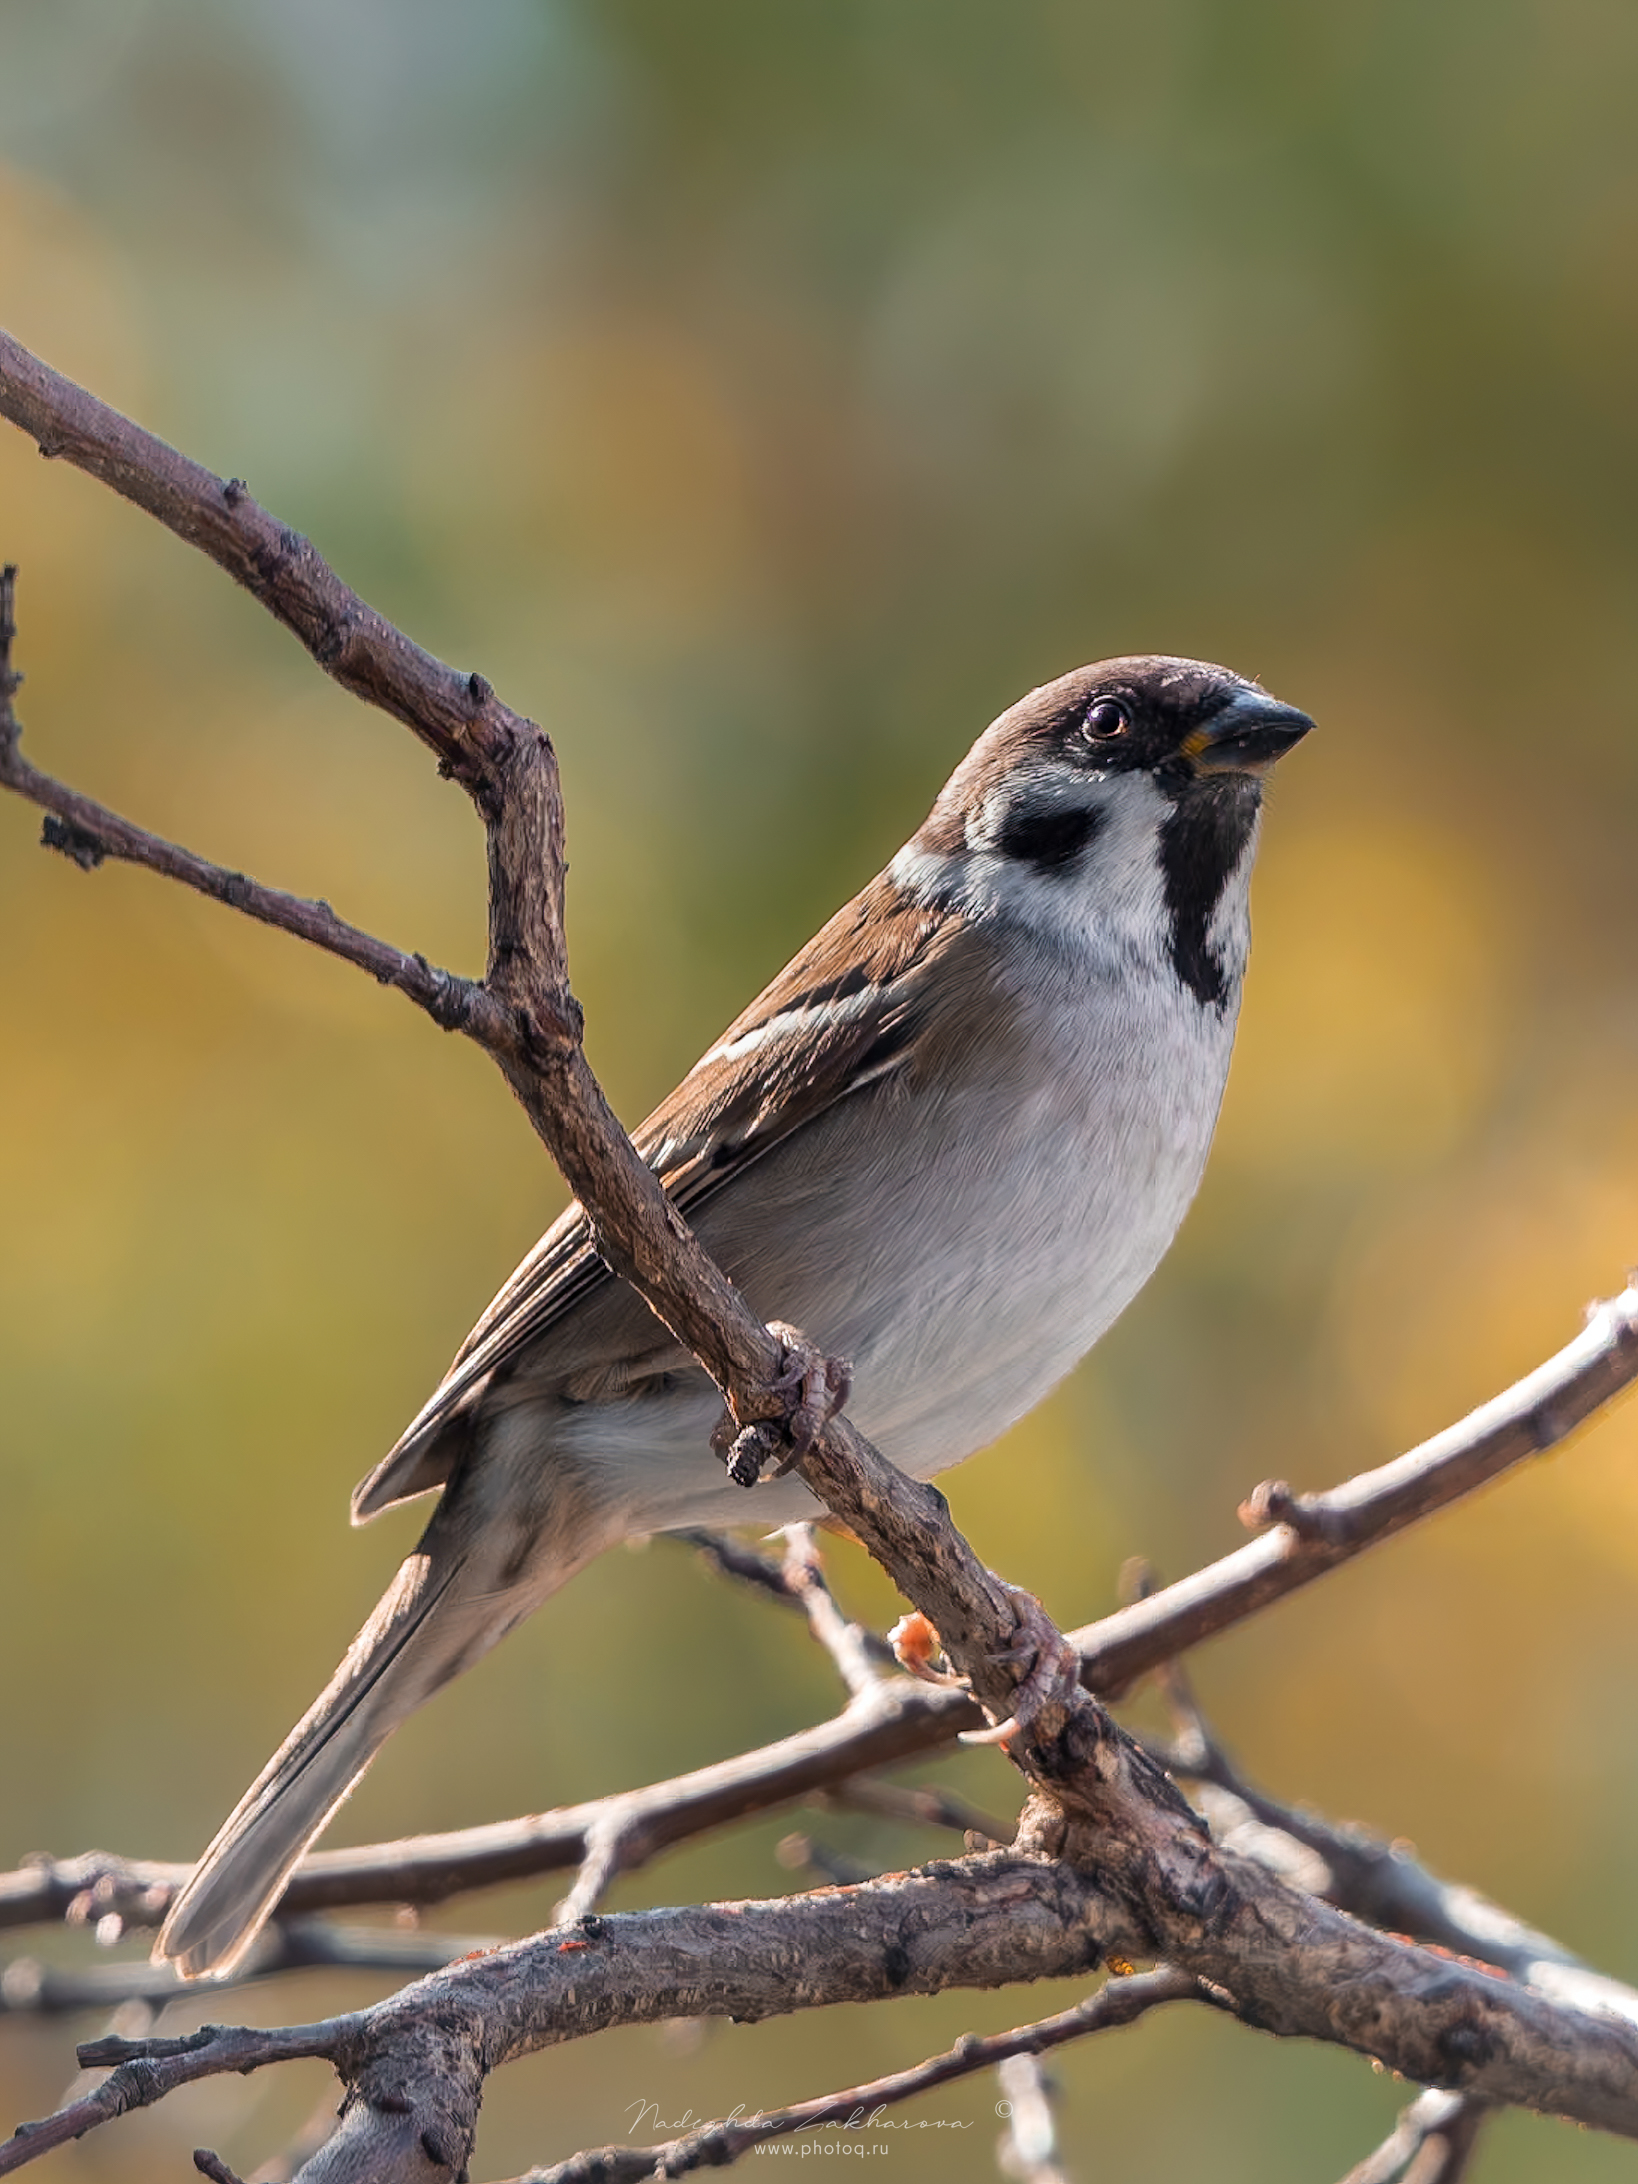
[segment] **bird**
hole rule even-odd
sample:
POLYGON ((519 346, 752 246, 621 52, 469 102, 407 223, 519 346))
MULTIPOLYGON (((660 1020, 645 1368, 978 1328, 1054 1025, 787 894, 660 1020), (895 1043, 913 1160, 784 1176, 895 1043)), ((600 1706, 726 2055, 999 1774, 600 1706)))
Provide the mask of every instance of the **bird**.
MULTIPOLYGON (((782 970, 633 1135, 638 1152, 756 1312, 796 1326, 851 1367, 850 1418, 902 1469, 926 1479, 985 1447, 1040 1401, 1112 1324, 1156 1269, 1196 1194, 1225 1087, 1249 945, 1249 892, 1266 772, 1314 723, 1228 668, 1148 654, 1086 665, 1032 690, 980 734, 905 847, 782 970)), ((353 1522, 441 1489, 431 1520, 323 1691, 226 1820, 171 1907, 154 1952, 188 1978, 232 1973, 277 1905, 291 1871, 395 1727, 613 1543, 658 1532, 767 1519, 774 1527, 824 1513, 796 1474, 768 1479, 747 1498, 712 1445, 722 1397, 703 1369, 601 1260, 584 1210, 571 1204, 493 1298, 417 1418, 353 1494, 353 1522)))

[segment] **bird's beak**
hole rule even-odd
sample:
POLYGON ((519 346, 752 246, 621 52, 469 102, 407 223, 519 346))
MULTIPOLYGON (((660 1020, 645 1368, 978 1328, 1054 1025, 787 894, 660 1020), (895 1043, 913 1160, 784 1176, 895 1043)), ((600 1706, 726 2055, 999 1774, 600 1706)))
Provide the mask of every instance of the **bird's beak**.
POLYGON ((1183 741, 1183 754, 1192 761, 1198 773, 1238 772, 1260 775, 1307 734, 1314 724, 1310 717, 1257 691, 1249 690, 1242 693, 1183 741))

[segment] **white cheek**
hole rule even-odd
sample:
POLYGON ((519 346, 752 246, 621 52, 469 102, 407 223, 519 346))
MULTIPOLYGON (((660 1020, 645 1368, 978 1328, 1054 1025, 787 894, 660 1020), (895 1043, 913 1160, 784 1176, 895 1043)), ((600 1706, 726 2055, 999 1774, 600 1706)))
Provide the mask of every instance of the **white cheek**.
POLYGON ((1159 828, 1170 805, 1150 781, 1137 775, 1106 783, 1092 802, 1101 822, 1095 839, 1071 864, 1049 873, 986 848, 970 859, 971 891, 990 910, 1028 927, 1043 938, 1112 969, 1158 962, 1166 955, 1170 927, 1159 855, 1159 828))
MULTIPOLYGON (((1162 826, 1174 807, 1150 778, 1131 774, 1095 780, 1078 777, 1079 799, 1098 813, 1099 830, 1083 852, 1063 867, 1048 872, 993 847, 1007 814, 1003 801, 993 794, 969 821, 967 849, 945 856, 908 844, 891 867, 894 879, 916 899, 953 908, 979 923, 991 919, 1027 931, 1094 978, 1161 977, 1170 985, 1179 982, 1173 951, 1175 920, 1167 901, 1160 846, 1162 826)), ((1255 825, 1212 911, 1205 938, 1231 989, 1237 988, 1249 949, 1248 887, 1258 836, 1255 825)))

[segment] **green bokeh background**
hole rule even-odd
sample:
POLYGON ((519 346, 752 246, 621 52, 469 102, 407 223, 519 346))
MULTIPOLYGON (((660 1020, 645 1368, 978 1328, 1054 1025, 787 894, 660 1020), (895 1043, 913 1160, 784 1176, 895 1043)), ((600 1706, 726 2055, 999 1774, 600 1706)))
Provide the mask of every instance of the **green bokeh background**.
MULTIPOLYGON (((1127 1554, 1175 1575, 1237 1541, 1234 1503, 1264 1475, 1323 1485, 1436 1429, 1555 1348, 1638 1250, 1638 518, 1638 15, 1615 0, 1452 0, 1452 5, 924 0, 482 0, 0 0, 0 317, 25 341, 307 531, 372 603, 552 728, 568 787, 573 962, 595 1066, 635 1121, 763 979, 904 838, 977 728, 1027 686, 1101 653, 1155 648, 1228 660, 1322 723, 1274 787, 1239 1056, 1208 1182, 1166 1269, 1069 1387, 951 1487, 957 1516, 988 1560, 1074 1621, 1108 1606, 1127 1554)), ((345 1494, 398 1431, 562 1190, 486 1062, 353 973, 144 876, 39 855, 35 813, 0 806, 0 1466, 0 1865, 36 1848, 192 1855, 317 1686, 416 1529, 416 1511, 351 1534, 345 1494)), ((1197 1677, 1218 1726, 1267 1786, 1394 1833, 1623 1976, 1637 1979, 1638 1407, 1518 1479, 1201 1654, 1197 1677)), ((0 439, 0 554, 21 564, 23 711, 35 759, 156 828, 461 969, 482 964, 482 840, 406 734, 335 693, 258 610, 180 544, 7 429, 0 439)), ((663 1546, 605 1559, 391 1746, 334 1839, 472 1822, 648 1779, 817 1719, 834 1690, 805 1637, 663 1546)), ((1358 2160, 1404 2095, 1354 2060, 1178 2015, 1061 2057, 1065 2154, 1076 2177, 1314 2179, 1358 2160)), ((623 2135, 633 2101, 704 2114, 814 2093, 1067 2000, 1056 1988, 835 2013, 752 2030, 629 2034, 518 2065, 490 2087, 475 2173, 493 2176, 623 2135)), ((321 2069, 200 2089, 56 2159, 61 2178, 180 2172, 198 2142, 249 2171, 326 2095, 321 2069)), ((633 1877, 618 1904, 778 1890, 780 1817, 633 1877)), ((971 2128, 901 2135, 889 2179, 993 2175, 994 2087, 975 2080, 916 2111, 971 2128)), ((1622 2147, 1518 2117, 1489 2137, 1485 2181, 1628 2174, 1622 2147)), ((69 2028, 11 2026, 0 2039, 0 2123, 43 2110, 67 2082, 69 2028)), ((556 1881, 446 1913, 461 1931, 522 1930, 548 1916, 556 1881)), ((885 1826, 820 1818, 824 1839, 883 1866, 944 1846, 885 1826)), ((370 1981, 315 1980, 231 2005, 290 2018, 366 2000, 370 1981)), ((837 1577, 861 1612, 890 1614, 886 1590, 846 1551, 837 1577)), ((958 1775, 991 1804, 1013 1795, 1005 1761, 980 1753, 958 1775)))

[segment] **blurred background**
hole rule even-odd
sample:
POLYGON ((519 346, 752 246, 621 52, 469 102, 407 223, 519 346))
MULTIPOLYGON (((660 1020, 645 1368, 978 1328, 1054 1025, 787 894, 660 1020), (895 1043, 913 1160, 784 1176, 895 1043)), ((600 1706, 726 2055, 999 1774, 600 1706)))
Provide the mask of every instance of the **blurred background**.
MULTIPOLYGON (((979 727, 1026 688, 1088 658, 1149 648, 1226 660, 1321 722, 1273 787, 1240 1049, 1207 1185, 1162 1275, 1053 1403, 951 1482, 955 1514, 986 1559, 1074 1623, 1108 1608, 1129 1554, 1172 1576, 1237 1543, 1236 1500, 1268 1474, 1318 1488, 1439 1428, 1565 1342, 1638 1251, 1638 406, 1638 15, 1610 0, 1454 0, 1454 5, 930 0, 485 0, 4 0, 0 8, 0 317, 23 341, 305 530, 373 604, 553 731, 568 789, 573 961, 595 1067, 634 1123, 787 954, 901 842, 979 727)), ((0 804, 1 1373, 0 1867, 35 1849, 191 1857, 322 1680, 418 1527, 418 1509, 351 1533, 345 1501, 564 1194, 489 1064, 356 974, 143 875, 41 855, 36 812, 0 804)), ((1215 1724, 1267 1788, 1384 1829, 1629 1980, 1637 1978, 1638 1405, 1511 1482, 1202 1652, 1194 1665, 1215 1724)), ((0 436, 0 556, 20 563, 22 710, 34 759, 159 830, 464 971, 482 968, 484 857, 475 820, 404 731, 346 699, 212 567, 8 428, 0 436)), ((332 1840, 470 1823, 643 1781, 818 1719, 836 1692, 803 1633, 663 1544, 605 1559, 391 1746, 332 1840)), ((1307 2181, 1360 2159, 1404 2095, 1354 2059, 1178 2014, 1057 2060, 1072 2173, 1307 2181)), ((693 2036, 637 2032, 519 2064, 490 2085, 475 2173, 492 2176, 624 2135, 633 2102, 703 2115, 813 2094, 1068 2001, 1060 1989, 949 1998, 693 2036)), ((59 2178, 130 2176, 207 2141, 248 2172, 326 2095, 318 2067, 180 2097, 55 2159, 59 2178)), ((781 1816, 634 1876, 617 1905, 779 1890, 781 1816)), ((894 2179, 991 2174, 996 2088, 977 2079, 918 2111, 972 2126, 893 2145, 894 2179)), ((1613 2142, 1509 2117, 1480 2158, 1486 2181, 1627 2174, 1613 2142)), ((0 2125, 53 2105, 90 2024, 3 2030, 0 2125)), ((949 1840, 820 1816, 821 1838, 881 1867, 945 1850, 949 1840)), ((229 2015, 316 2016, 378 1990, 336 1978, 234 1999, 229 2015)), ((527 1931, 562 1892, 555 1880, 443 1913, 460 1931, 527 1931)), ((837 1584, 861 1614, 896 1612, 859 1556, 836 1551, 837 1584)), ((1011 1810, 1012 1770, 986 1752, 944 1774, 1011 1810)))

